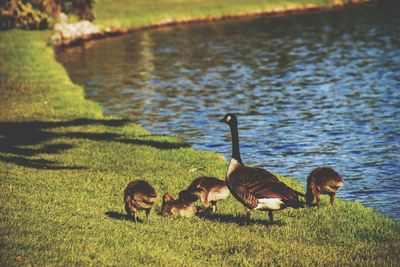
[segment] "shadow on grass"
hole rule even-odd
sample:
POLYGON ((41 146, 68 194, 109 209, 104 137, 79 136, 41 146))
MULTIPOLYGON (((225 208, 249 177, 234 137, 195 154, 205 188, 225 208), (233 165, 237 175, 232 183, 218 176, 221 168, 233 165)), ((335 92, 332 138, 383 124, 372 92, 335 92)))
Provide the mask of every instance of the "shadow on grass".
MULTIPOLYGON (((108 211, 104 213, 106 214, 105 215, 112 219, 121 220, 125 220, 130 221, 134 223, 132 220, 132 216, 128 215, 127 214, 114 211, 108 211)), ((138 217, 137 219, 138 223, 143 223, 146 222, 142 219, 138 217)))
POLYGON ((178 143, 164 142, 149 140, 132 139, 128 139, 126 140, 121 140, 121 142, 129 144, 141 145, 145 145, 154 147, 160 149, 172 149, 185 148, 190 147, 190 144, 186 143, 178 143))
POLYGON ((161 149, 175 149, 190 146, 185 143, 177 143, 153 140, 147 140, 157 136, 148 135, 137 138, 127 138, 121 134, 102 132, 68 132, 68 128, 64 133, 55 132, 51 130, 60 127, 81 126, 100 125, 114 127, 120 127, 130 122, 129 120, 123 119, 102 120, 94 119, 77 119, 77 120, 54 122, 42 121, 20 122, 0 122, 0 153, 12 154, 0 157, 0 161, 11 163, 30 168, 55 170, 58 169, 84 169, 84 166, 63 166, 60 162, 43 159, 31 159, 29 157, 41 154, 58 154, 70 149, 74 148, 74 145, 69 143, 45 144, 58 138, 69 139, 85 139, 97 141, 104 141, 108 142, 112 141, 137 145, 145 145, 161 149))
POLYGON ((33 168, 45 170, 79 170, 86 169, 86 167, 80 166, 64 166, 60 165, 55 161, 51 161, 43 159, 27 159, 23 157, 19 157, 13 156, 6 157, 0 156, 0 160, 9 163, 13 163, 22 166, 30 168, 33 168))
POLYGON ((110 218, 120 220, 130 220, 130 216, 126 215, 128 214, 119 213, 121 212, 112 211, 108 211, 104 213, 106 214, 105 215, 109 217, 110 218))
POLYGON ((246 218, 247 217, 230 214, 221 214, 217 213, 211 214, 205 214, 199 213, 198 217, 206 219, 212 221, 224 223, 235 223, 241 226, 245 226, 257 224, 260 225, 268 226, 275 225, 284 225, 284 223, 280 221, 276 221, 276 219, 274 222, 270 223, 269 219, 266 218, 265 220, 261 219, 250 219, 250 223, 248 224, 247 225, 246 218))

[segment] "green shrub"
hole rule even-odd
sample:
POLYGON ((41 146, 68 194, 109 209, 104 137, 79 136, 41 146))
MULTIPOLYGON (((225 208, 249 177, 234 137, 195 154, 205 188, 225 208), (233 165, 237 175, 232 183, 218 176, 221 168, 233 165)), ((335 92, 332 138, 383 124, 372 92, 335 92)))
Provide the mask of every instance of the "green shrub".
POLYGON ((82 20, 93 20, 94 18, 92 11, 94 0, 0 0, 0 29, 10 29, 14 28, 29 29, 43 29, 48 28, 53 19, 57 18, 61 11, 67 14, 73 14, 82 20))
POLYGON ((47 15, 32 7, 32 6, 28 1, 14 0, 4 0, 0 2, 0 29, 9 29, 13 28, 30 29, 44 29, 48 27, 48 19, 47 15))

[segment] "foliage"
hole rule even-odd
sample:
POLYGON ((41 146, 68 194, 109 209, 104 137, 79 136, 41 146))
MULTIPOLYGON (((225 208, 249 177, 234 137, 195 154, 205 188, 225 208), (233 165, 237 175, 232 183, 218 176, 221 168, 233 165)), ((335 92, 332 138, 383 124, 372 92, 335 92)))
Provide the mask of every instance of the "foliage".
POLYGON ((92 11, 92 7, 94 0, 0 0, 0 29, 9 29, 13 28, 30 29, 42 29, 47 28, 52 18, 54 19, 58 17, 61 11, 67 14, 73 14, 82 20, 93 20, 94 18, 92 11))
POLYGON ((10 0, 6 1, 4 0, 0 2, 0 29, 20 28, 23 29, 43 29, 48 27, 48 20, 47 16, 38 10, 33 8, 31 4, 25 1, 17 0, 10 0))
MULTIPOLYGON (((84 99, 84 90, 71 82, 62 66, 54 60, 51 48, 46 46, 47 32, 14 31, 0 32, 0 132, 0 266, 104 265, 133 266, 306 266, 397 266, 400 261, 400 223, 358 203, 339 200, 330 208, 328 198, 322 198, 322 208, 289 209, 275 213, 276 224, 268 224, 266 212, 255 212, 251 225, 243 225, 244 208, 232 197, 218 204, 220 210, 214 215, 188 219, 164 217, 159 215, 162 194, 167 191, 175 194, 198 175, 210 175, 223 178, 228 163, 215 153, 195 151, 178 138, 152 134, 125 119, 103 116, 98 105, 84 99), (124 189, 128 182, 138 178, 146 179, 155 187, 160 197, 151 215, 149 224, 142 223, 134 224, 126 219, 122 198, 124 189)), ((294 187, 304 192, 303 186, 294 180, 280 177, 294 187)))

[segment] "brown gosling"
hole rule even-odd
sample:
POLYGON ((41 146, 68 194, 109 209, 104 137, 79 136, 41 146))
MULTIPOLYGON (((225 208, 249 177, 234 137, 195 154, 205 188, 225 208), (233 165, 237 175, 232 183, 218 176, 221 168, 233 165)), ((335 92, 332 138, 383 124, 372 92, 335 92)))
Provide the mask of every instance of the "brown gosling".
POLYGON ((163 199, 161 210, 161 214, 165 216, 170 215, 174 216, 187 217, 191 217, 195 216, 197 210, 193 203, 180 198, 176 198, 169 193, 168 192, 164 194, 163 199))
POLYGON ((310 206, 316 197, 316 202, 318 209, 320 206, 320 195, 330 195, 330 202, 333 206, 338 189, 344 185, 344 181, 343 177, 339 175, 336 171, 329 167, 318 167, 313 170, 310 174, 307 179, 306 203, 310 206))
POLYGON ((225 199, 231 194, 227 186, 225 181, 218 179, 214 177, 200 176, 192 181, 187 190, 181 191, 180 195, 186 200, 191 201, 190 198, 195 200, 199 199, 204 206, 199 212, 201 213, 208 212, 216 212, 216 205, 217 201, 225 199))
POLYGON ((152 208, 155 202, 157 195, 155 189, 147 182, 143 180, 134 180, 128 184, 124 192, 124 197, 125 209, 129 217, 131 217, 133 222, 137 223, 137 212, 141 210, 145 210, 146 214, 146 222, 149 222, 149 215, 152 208))
POLYGON ((231 158, 226 175, 226 182, 230 191, 235 198, 245 206, 246 211, 247 223, 249 223, 252 210, 259 210, 268 211, 269 218, 271 223, 273 222, 273 211, 281 210, 288 207, 297 208, 303 207, 303 203, 299 200, 299 196, 305 197, 304 194, 291 188, 277 178, 276 176, 264 169, 246 166, 242 161, 240 153, 238 129, 238 122, 235 114, 227 113, 221 121, 229 125, 232 138, 232 153, 231 158))

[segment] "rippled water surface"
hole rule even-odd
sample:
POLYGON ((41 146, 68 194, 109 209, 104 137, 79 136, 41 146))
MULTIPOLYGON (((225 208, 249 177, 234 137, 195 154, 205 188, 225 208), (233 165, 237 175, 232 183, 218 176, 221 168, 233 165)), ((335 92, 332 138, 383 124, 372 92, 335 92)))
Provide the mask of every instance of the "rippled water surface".
POLYGON ((128 116, 152 132, 183 136, 196 148, 216 151, 230 158, 230 136, 227 126, 218 122, 226 112, 237 112, 239 116, 239 128, 242 156, 245 163, 264 167, 273 172, 303 180, 312 169, 321 165, 330 165, 345 177, 345 185, 338 196, 346 199, 360 201, 400 220, 400 23, 399 8, 374 6, 308 14, 260 18, 167 28, 130 34, 126 36, 104 40, 65 50, 58 54, 58 58, 66 67, 72 79, 86 88, 87 96, 103 105, 107 113, 128 116))

